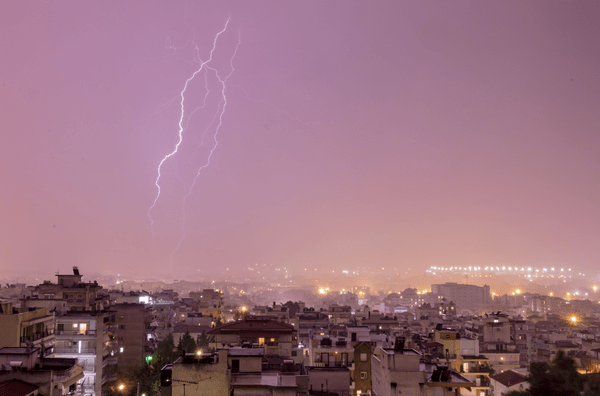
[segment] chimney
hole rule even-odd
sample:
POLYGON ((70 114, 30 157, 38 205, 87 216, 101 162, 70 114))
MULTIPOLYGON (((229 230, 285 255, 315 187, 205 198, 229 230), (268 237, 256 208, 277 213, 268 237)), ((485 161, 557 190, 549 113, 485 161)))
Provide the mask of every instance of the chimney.
POLYGON ((77 266, 73 266, 73 271, 74 275, 80 275, 79 271, 77 266))

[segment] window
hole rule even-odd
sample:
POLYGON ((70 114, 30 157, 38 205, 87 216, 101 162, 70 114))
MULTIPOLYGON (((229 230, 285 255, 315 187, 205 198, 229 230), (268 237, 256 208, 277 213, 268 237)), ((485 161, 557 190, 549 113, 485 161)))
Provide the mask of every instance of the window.
POLYGON ((297 351, 293 350, 295 351, 291 351, 291 356, 296 357, 297 355, 297 351))
POLYGON ((123 353, 124 352, 124 348, 122 347, 119 348, 120 353, 123 353))
POLYGON ((367 372, 365 371, 361 371, 360 376, 361 379, 363 380, 367 379, 367 372))
POLYGON ((365 353, 361 353, 360 356, 360 361, 362 362, 366 362, 367 360, 367 354, 365 353))

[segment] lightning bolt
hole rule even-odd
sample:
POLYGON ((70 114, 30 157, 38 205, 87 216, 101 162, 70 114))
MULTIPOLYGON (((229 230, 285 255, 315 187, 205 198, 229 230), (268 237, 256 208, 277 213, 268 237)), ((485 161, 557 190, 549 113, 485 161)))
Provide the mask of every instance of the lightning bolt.
MULTIPOLYGON (((175 155, 183 141, 183 137, 185 112, 185 94, 191 81, 202 71, 208 72, 208 70, 214 72, 220 82, 224 85, 224 81, 230 76, 233 71, 233 65, 232 71, 224 80, 220 78, 216 69, 212 67, 208 66, 213 59, 213 55, 219 38, 227 29, 230 19, 228 18, 222 30, 218 32, 213 41, 212 49, 211 49, 208 60, 202 61, 199 56, 199 51, 197 45, 195 48, 196 57, 200 64, 199 66, 185 82, 184 86, 180 94, 180 105, 181 111, 178 126, 178 140, 173 150, 162 158, 157 169, 157 177, 155 183, 157 190, 157 194, 152 205, 148 211, 148 215, 151 225, 151 231, 154 239, 154 221, 151 214, 152 210, 156 205, 160 197, 161 191, 160 183, 162 166, 167 160, 175 155)), ((201 169, 206 168, 210 163, 210 159, 218 143, 216 139, 216 135, 222 123, 222 119, 226 104, 225 89, 223 86, 222 93, 222 105, 219 117, 219 124, 215 133, 215 144, 209 155, 207 163, 200 168, 186 198, 191 194, 191 191, 201 169)), ((232 65, 233 57, 230 63, 232 65)), ((236 53, 238 47, 236 45, 236 53)))
POLYGON ((198 170, 188 190, 187 194, 183 197, 182 206, 183 217, 182 224, 182 236, 174 250, 172 252, 170 258, 170 268, 172 265, 173 257, 181 245, 186 236, 185 219, 185 210, 187 198, 191 195, 197 180, 203 170, 209 166, 212 156, 218 145, 218 141, 217 136, 221 128, 223 120, 223 116, 225 112, 227 104, 227 98, 226 94, 227 88, 227 82, 229 78, 235 70, 233 63, 234 58, 241 43, 241 38, 238 32, 238 41, 229 63, 231 69, 228 75, 223 78, 220 76, 217 69, 207 66, 207 69, 213 72, 221 85, 221 100, 214 118, 204 131, 204 133, 214 125, 218 120, 213 137, 214 143, 210 151, 205 164, 198 168, 198 170))

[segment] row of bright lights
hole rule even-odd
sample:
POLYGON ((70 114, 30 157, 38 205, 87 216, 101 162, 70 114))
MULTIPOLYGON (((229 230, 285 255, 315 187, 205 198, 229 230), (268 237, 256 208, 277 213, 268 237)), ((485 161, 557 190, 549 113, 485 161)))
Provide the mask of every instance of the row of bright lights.
MULTIPOLYGON (((482 268, 485 271, 507 271, 526 271, 530 272, 534 271, 539 272, 541 271, 538 269, 532 269, 532 267, 524 268, 526 267, 513 267, 509 266, 497 267, 490 266, 482 268)), ((473 266, 463 267, 441 267, 431 266, 430 269, 443 271, 462 270, 477 271, 481 271, 482 267, 473 266)), ((550 268, 551 269, 545 268, 541 269, 542 272, 555 271, 554 267, 550 268)), ((560 272, 564 272, 565 270, 564 268, 560 268, 560 272)), ((570 267, 567 271, 571 271, 570 267)))

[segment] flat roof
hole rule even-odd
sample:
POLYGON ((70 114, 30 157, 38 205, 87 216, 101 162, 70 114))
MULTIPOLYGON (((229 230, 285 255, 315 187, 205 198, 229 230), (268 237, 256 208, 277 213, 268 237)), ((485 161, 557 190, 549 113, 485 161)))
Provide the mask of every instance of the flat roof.
POLYGON ((413 349, 404 349, 401 351, 397 351, 393 348, 382 348, 383 351, 389 354, 393 354, 410 355, 415 355, 419 356, 422 354, 421 353, 413 349))
POLYGON ((260 347, 261 348, 229 348, 228 351, 228 356, 263 356, 264 354, 264 348, 260 347))
POLYGON ((15 396, 28 395, 40 388, 40 387, 17 379, 11 379, 4 381, 0 382, 0 395, 4 396, 5 395, 15 396))
POLYGON ((0 354, 9 355, 13 354, 17 355, 18 354, 22 355, 26 354, 29 355, 35 353, 41 349, 37 347, 32 348, 24 347, 4 347, 0 349, 0 354))

